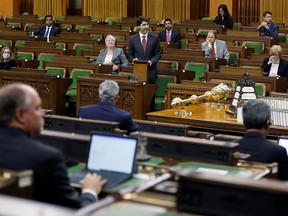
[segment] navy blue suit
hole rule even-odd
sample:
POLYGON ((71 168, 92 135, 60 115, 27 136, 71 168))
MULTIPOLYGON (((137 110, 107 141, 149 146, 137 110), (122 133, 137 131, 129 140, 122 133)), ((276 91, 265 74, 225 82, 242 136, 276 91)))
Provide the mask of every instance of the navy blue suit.
MULTIPOLYGON (((38 35, 42 37, 44 37, 44 36, 46 29, 46 25, 41 25, 43 26, 40 26, 38 30, 34 31, 34 35, 38 35)), ((60 34, 60 32, 59 28, 53 25, 50 27, 52 27, 50 31, 49 37, 53 36, 54 37, 60 34)))
MULTIPOLYGON (((288 77, 288 62, 285 60, 281 58, 280 59, 279 65, 277 73, 280 77, 288 77)), ((268 65, 269 60, 269 56, 268 58, 265 58, 261 67, 264 72, 265 72, 264 75, 268 76, 270 71, 271 67, 272 64, 268 65)))
POLYGON ((127 130, 128 133, 135 131, 140 130, 140 126, 136 124, 134 124, 130 113, 124 110, 117 108, 114 103, 108 102, 100 102, 95 105, 91 105, 85 106, 80 107, 78 115, 79 118, 90 119, 100 120, 104 121, 108 121, 119 122, 119 128, 122 130, 127 130))
POLYGON ((45 145, 40 142, 30 138, 29 138, 22 130, 10 127, 12 128, 0 128, 0 168, 9 169, 19 171, 28 169, 33 171, 33 199, 40 201, 60 205, 75 208, 79 208, 96 201, 95 197, 88 193, 81 194, 79 199, 75 194, 74 190, 70 185, 70 181, 67 172, 64 158, 61 152, 51 146, 45 145))
MULTIPOLYGON (((173 32, 170 35, 170 42, 173 43, 177 43, 179 47, 180 41, 180 34, 177 32, 173 30, 171 30, 173 32)), ((161 30, 163 31, 160 31, 158 35, 160 42, 165 42, 167 41, 166 34, 166 30, 161 30)))
POLYGON ((144 53, 139 33, 134 35, 130 38, 128 52, 128 58, 131 63, 134 58, 136 58, 139 60, 145 60, 149 61, 149 59, 152 63, 152 65, 148 67, 149 73, 149 83, 151 84, 155 84, 158 75, 157 74, 157 63, 160 59, 161 55, 160 44, 158 36, 148 33, 146 51, 146 53, 144 53))
POLYGON ((288 160, 287 153, 285 148, 274 143, 266 139, 265 138, 262 134, 254 132, 246 132, 242 139, 238 140, 239 146, 238 150, 242 153, 250 154, 251 155, 248 159, 248 160, 256 162, 269 163, 277 162, 279 165, 279 173, 278 178, 280 179, 287 180, 288 178, 288 160))
POLYGON ((269 25, 268 23, 269 28, 267 29, 263 26, 262 26, 259 28, 257 28, 257 31, 260 31, 261 37, 269 37, 278 38, 279 28, 280 27, 276 24, 272 22, 269 25))

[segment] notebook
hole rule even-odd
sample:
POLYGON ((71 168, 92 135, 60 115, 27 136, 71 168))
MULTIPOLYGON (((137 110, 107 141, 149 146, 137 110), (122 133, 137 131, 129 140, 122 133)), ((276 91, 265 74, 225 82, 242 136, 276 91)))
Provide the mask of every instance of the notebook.
POLYGON ((104 186, 104 188, 110 188, 117 185, 122 182, 132 177, 133 173, 133 169, 135 164, 136 158, 135 160, 137 149, 137 138, 126 137, 108 134, 102 134, 92 133, 89 145, 85 169, 77 173, 73 174, 70 178, 71 185, 75 187, 81 187, 81 182, 84 177, 87 173, 96 173, 102 176, 107 182, 104 186))
POLYGON ((288 137, 281 136, 279 137, 278 138, 278 145, 279 145, 285 148, 288 155, 288 137))

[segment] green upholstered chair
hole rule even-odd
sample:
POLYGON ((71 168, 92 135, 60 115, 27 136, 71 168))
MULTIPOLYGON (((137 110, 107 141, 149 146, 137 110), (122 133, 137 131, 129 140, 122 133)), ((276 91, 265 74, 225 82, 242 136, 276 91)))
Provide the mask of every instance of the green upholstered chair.
POLYGON ((197 33, 198 35, 207 36, 209 31, 211 30, 208 29, 198 29, 197 33))
POLYGON ((21 51, 17 52, 17 59, 33 60, 34 58, 34 53, 32 52, 24 52, 21 51))
POLYGON ((233 27, 232 30, 241 30, 241 23, 233 23, 233 27))
POLYGON ((114 24, 112 23, 115 22, 119 22, 122 20, 118 18, 113 18, 107 17, 105 21, 106 22, 110 25, 114 24))
POLYGON ((284 44, 287 40, 286 35, 285 33, 280 33, 279 32, 278 37, 279 42, 284 42, 284 44))
POLYGON ((46 67, 45 69, 47 70, 47 74, 61 76, 59 77, 64 78, 66 75, 66 68, 56 67, 46 67))
POLYGON ((20 22, 11 22, 7 23, 8 28, 9 27, 16 28, 21 28, 21 26, 22 26, 20 22))
POLYGON ((181 38, 180 41, 180 49, 186 49, 188 44, 188 39, 186 38, 181 38))
POLYGON ((90 34, 90 39, 95 40, 102 40, 103 39, 103 35, 101 34, 90 34))
POLYGON ((202 18, 201 19, 201 20, 208 21, 214 21, 215 18, 211 17, 204 17, 202 18))
POLYGON ((102 18, 96 17, 92 17, 91 20, 93 22, 101 22, 102 18))
POLYGON ((56 42, 55 45, 56 48, 61 49, 66 49, 66 43, 64 42, 56 42))
POLYGON ((66 101, 69 102, 76 103, 77 97, 77 77, 81 76, 85 76, 88 77, 92 72, 93 74, 93 70, 79 69, 73 69, 71 72, 70 76, 72 79, 72 83, 68 90, 66 94, 66 101))
POLYGON ((205 74, 209 69, 209 65, 207 63, 195 62, 187 62, 184 67, 185 70, 191 71, 195 71, 195 77, 193 81, 202 81, 204 79, 205 75, 205 74))
POLYGON ((155 99, 154 110, 162 110, 162 108, 165 102, 165 98, 167 89, 167 84, 170 83, 176 83, 176 80, 174 76, 158 75, 158 77, 156 81, 157 89, 156 93, 155 94, 155 99))
POLYGON ((91 50, 92 48, 92 44, 85 44, 79 43, 75 43, 73 47, 74 50, 76 50, 76 56, 81 56, 81 50, 91 50))
POLYGON ((65 17, 63 16, 54 16, 53 19, 54 22, 57 22, 59 20, 65 20, 65 17))
POLYGON ((23 40, 17 40, 15 43, 15 47, 25 47, 25 41, 23 40))
POLYGON ((39 64, 38 69, 43 69, 43 61, 46 60, 44 61, 49 61, 53 60, 53 59, 56 54, 50 53, 40 53, 38 56, 39 64))
POLYGON ((79 33, 84 33, 84 29, 91 29, 92 27, 92 25, 76 25, 75 29, 77 29, 79 33))
POLYGON ((72 29, 73 28, 72 24, 61 24, 60 28, 63 29, 67 29, 65 30, 69 29, 72 29))
POLYGON ((253 48, 255 49, 254 53, 260 54, 264 53, 265 48, 265 44, 263 42, 249 41, 243 41, 242 46, 247 47, 253 48))
POLYGON ((4 39, 0 39, 0 47, 11 47, 12 45, 12 40, 4 39))
POLYGON ((264 83, 255 83, 255 90, 258 98, 259 97, 265 97, 266 95, 266 87, 264 83))
POLYGON ((239 58, 239 53, 237 52, 229 52, 230 56, 228 61, 228 65, 231 66, 236 66, 239 58))

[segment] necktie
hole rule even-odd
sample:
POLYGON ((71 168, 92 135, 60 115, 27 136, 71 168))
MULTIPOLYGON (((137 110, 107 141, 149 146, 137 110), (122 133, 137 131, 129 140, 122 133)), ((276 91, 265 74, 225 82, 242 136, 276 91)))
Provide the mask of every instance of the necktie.
POLYGON ((212 43, 212 50, 211 54, 212 58, 215 58, 216 57, 215 52, 214 43, 212 43))
POLYGON ((146 40, 146 36, 144 36, 146 35, 142 36, 142 45, 144 53, 146 53, 146 45, 147 41, 146 40))
POLYGON ((44 37, 48 37, 50 28, 51 27, 47 27, 45 32, 44 37))
POLYGON ((169 42, 170 42, 170 31, 167 31, 166 34, 166 41, 169 42))

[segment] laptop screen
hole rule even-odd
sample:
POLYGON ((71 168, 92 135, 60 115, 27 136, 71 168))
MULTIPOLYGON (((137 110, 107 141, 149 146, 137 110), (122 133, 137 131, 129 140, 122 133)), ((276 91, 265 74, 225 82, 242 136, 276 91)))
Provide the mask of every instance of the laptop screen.
POLYGON ((109 134, 92 134, 91 136, 89 154, 88 152, 87 168, 90 170, 101 170, 117 172, 131 174, 133 171, 133 167, 137 149, 137 139, 129 137, 116 136, 109 134))
POLYGON ((279 137, 278 140, 278 145, 279 145, 285 148, 288 155, 288 137, 279 137))

